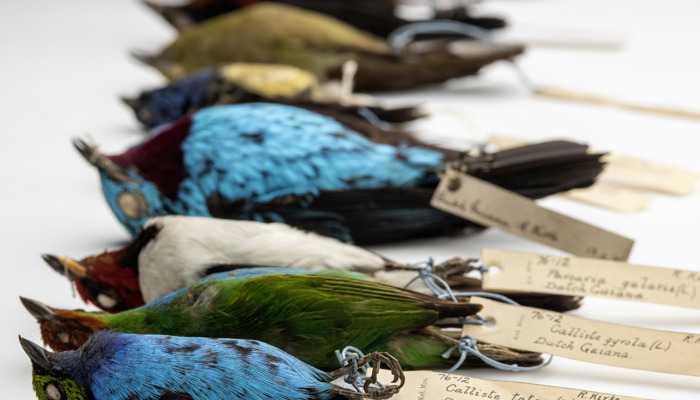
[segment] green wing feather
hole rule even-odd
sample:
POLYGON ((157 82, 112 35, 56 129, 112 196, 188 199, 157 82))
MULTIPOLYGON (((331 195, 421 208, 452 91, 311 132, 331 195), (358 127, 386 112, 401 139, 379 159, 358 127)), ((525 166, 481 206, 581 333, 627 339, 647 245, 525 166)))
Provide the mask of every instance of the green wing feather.
POLYGON ((113 329, 120 331, 191 336, 228 337, 260 340, 281 348, 308 363, 321 368, 337 368, 334 351, 350 344, 366 352, 379 351, 399 351, 410 355, 411 366, 434 365, 438 351, 432 352, 422 358, 408 351, 414 341, 421 348, 429 347, 444 350, 447 346, 433 338, 405 334, 429 326, 443 316, 465 315, 478 311, 478 306, 469 304, 457 305, 432 297, 375 282, 329 276, 303 275, 268 275, 249 279, 230 279, 196 284, 169 302, 160 302, 110 316, 113 329))

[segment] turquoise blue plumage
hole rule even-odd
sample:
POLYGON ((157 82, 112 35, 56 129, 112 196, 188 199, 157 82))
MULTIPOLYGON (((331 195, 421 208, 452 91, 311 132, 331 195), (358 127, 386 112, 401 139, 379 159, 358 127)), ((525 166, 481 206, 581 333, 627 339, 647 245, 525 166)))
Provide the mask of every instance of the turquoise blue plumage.
POLYGON ((51 353, 28 341, 21 339, 22 346, 33 362, 33 383, 38 398, 42 400, 163 400, 277 399, 284 400, 344 398, 340 389, 330 382, 334 376, 312 367, 274 347, 258 341, 248 340, 127 334, 104 331, 94 334, 79 350, 51 353))
POLYGON ((211 216, 286 223, 346 240, 358 239, 346 224, 349 219, 342 208, 373 203, 378 207, 365 220, 357 221, 364 229, 368 223, 381 223, 381 215, 387 215, 395 230, 401 231, 404 223, 404 235, 416 234, 427 224, 449 221, 462 227, 464 222, 428 206, 429 193, 437 182, 436 172, 444 162, 442 152, 422 147, 374 143, 330 118, 298 108, 276 104, 255 103, 207 108, 175 122, 144 143, 120 155, 108 157, 98 156, 84 143, 78 146, 99 168, 105 197, 120 222, 134 235, 148 218, 168 214, 211 216))
MULTIPOLYGON (((99 169, 104 195, 117 218, 132 235, 136 235, 145 221, 152 217, 173 214, 285 223, 342 240, 365 244, 452 233, 474 224, 431 207, 429 203, 445 163, 456 161, 443 151, 415 142, 396 140, 393 144, 379 143, 377 138, 370 139, 344 126, 335 120, 304 109, 278 104, 251 103, 213 107, 201 110, 162 128, 145 142, 119 155, 103 156, 95 148, 79 140, 75 144, 87 160, 99 169)), ((462 157, 459 161, 471 174, 531 198, 537 198, 562 191, 590 185, 602 169, 601 154, 591 154, 585 145, 559 141, 533 145, 491 154, 462 157)))

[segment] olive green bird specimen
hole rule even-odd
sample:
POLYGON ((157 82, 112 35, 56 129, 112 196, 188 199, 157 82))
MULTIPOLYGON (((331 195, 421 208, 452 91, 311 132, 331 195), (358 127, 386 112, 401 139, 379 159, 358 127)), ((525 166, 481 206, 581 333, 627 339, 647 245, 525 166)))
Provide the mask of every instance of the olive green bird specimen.
POLYGON ((361 91, 406 89, 425 84, 438 83, 453 78, 476 74, 483 66, 498 60, 509 59, 523 52, 523 46, 511 45, 496 46, 483 44, 477 50, 458 55, 450 52, 445 41, 420 51, 409 45, 408 54, 399 56, 392 53, 391 47, 385 39, 362 31, 325 15, 281 4, 263 2, 212 19, 184 32, 159 54, 154 56, 135 55, 141 60, 159 69, 163 74, 172 79, 184 77, 187 73, 206 67, 218 66, 226 63, 237 62, 288 64, 307 70, 322 80, 341 79, 343 64, 352 59, 359 65, 354 79, 356 89, 361 91))
MULTIPOLYGON (((249 278, 233 277, 221 280, 204 280, 138 308, 114 314, 53 309, 33 300, 22 299, 25 306, 39 322, 44 342, 58 351, 74 349, 83 344, 94 332, 110 329, 116 332, 248 339, 259 340, 280 348, 316 368, 332 369, 338 364, 333 354, 336 349, 351 345, 368 352, 390 351, 404 368, 438 368, 451 366, 455 360, 443 359, 442 354, 458 342, 438 329, 438 324, 454 323, 455 318, 473 315, 481 309, 480 305, 463 302, 457 303, 378 283, 333 276, 275 274, 249 278)), ((499 361, 524 365, 541 364, 539 353, 521 352, 486 344, 479 348, 482 353, 499 361)))

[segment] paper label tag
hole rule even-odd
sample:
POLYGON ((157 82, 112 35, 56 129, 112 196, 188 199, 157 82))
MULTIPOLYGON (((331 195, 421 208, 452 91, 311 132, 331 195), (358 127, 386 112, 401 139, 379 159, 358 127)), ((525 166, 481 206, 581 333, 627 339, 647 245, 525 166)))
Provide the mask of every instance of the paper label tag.
POLYGON ((580 189, 576 189, 561 193, 559 195, 568 199, 582 202, 601 207, 620 212, 633 213, 643 211, 651 197, 637 191, 628 189, 619 185, 609 182, 599 181, 588 187, 580 189))
MULTIPOLYGON (((639 398, 575 389, 516 382, 488 380, 479 379, 466 376, 428 371, 404 371, 406 382, 397 395, 392 396, 392 400, 469 400, 473 399, 510 400, 577 400, 586 399, 609 400, 644 400, 639 398)), ((390 372, 386 370, 381 370, 378 378, 380 382, 390 382, 392 378, 390 372)))
POLYGON ((700 334, 690 334, 639 328, 569 316, 559 313, 530 307, 510 305, 482 298, 473 297, 472 302, 485 306, 479 313, 486 321, 493 321, 493 325, 463 325, 463 335, 470 335, 482 341, 528 351, 547 353, 572 359, 600 364, 636 369, 685 375, 700 376, 700 334))
POLYGON ((496 266, 501 270, 497 273, 484 273, 482 281, 485 290, 545 293, 578 296, 589 296, 661 304, 700 309, 700 272, 645 266, 613 261, 585 258, 573 258, 505 251, 485 248, 482 253, 483 264, 487 266, 496 266))
POLYGON ((677 168, 651 161, 623 155, 615 154, 608 154, 603 159, 606 163, 603 177, 647 189, 654 190, 676 195, 688 195, 692 192, 699 175, 693 172, 677 168))
POLYGON ((618 260, 626 260, 635 241, 592 225, 538 206, 530 199, 484 181, 457 171, 448 169, 448 173, 440 182, 431 201, 432 206, 461 217, 484 225, 499 228, 510 233, 551 246, 578 256, 618 260))

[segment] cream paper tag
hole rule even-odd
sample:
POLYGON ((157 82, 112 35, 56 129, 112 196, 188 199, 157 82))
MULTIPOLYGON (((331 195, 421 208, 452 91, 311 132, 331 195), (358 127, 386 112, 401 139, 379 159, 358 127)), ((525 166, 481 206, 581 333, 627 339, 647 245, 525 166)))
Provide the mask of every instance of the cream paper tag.
POLYGON ((607 163, 604 170, 604 178, 617 181, 630 185, 675 195, 687 195, 693 192, 694 186, 699 176, 697 173, 651 161, 623 155, 615 154, 608 154, 602 159, 607 163))
POLYGON ((454 170, 448 167, 448 171, 439 184, 431 201, 431 206, 483 225, 499 228, 507 232, 548 245, 575 255, 605 259, 626 260, 635 241, 553 211, 540 207, 532 200, 487 182, 454 170))
MULTIPOLYGON (((398 393, 393 396, 391 400, 468 400, 477 398, 481 399, 502 400, 579 400, 584 399, 607 400, 644 400, 639 398, 575 389, 516 382, 478 379, 466 376, 429 371, 404 371, 405 383, 398 393)), ((391 373, 387 370, 381 370, 378 378, 380 382, 386 383, 392 380, 391 373)))
POLYGON ((700 309, 700 272, 629 264, 622 262, 585 258, 574 258, 505 251, 485 248, 482 252, 482 263, 487 266, 496 266, 500 270, 496 273, 487 272, 483 274, 482 285, 484 289, 494 291, 530 292, 578 296, 589 296, 669 305, 700 309))
POLYGON ((620 185, 609 182, 602 181, 598 181, 586 188, 576 189, 561 193, 559 195, 568 199, 586 203, 620 212, 632 213, 639 212, 645 209, 651 197, 637 191, 628 189, 620 185))
POLYGON ((700 334, 691 334, 639 328, 569 316, 559 313, 530 307, 510 305, 474 296, 471 301, 485 307, 478 313, 487 322, 483 325, 464 325, 462 333, 482 341, 528 351, 547 353, 572 359, 600 364, 643 370, 695 376, 700 376, 700 334))

